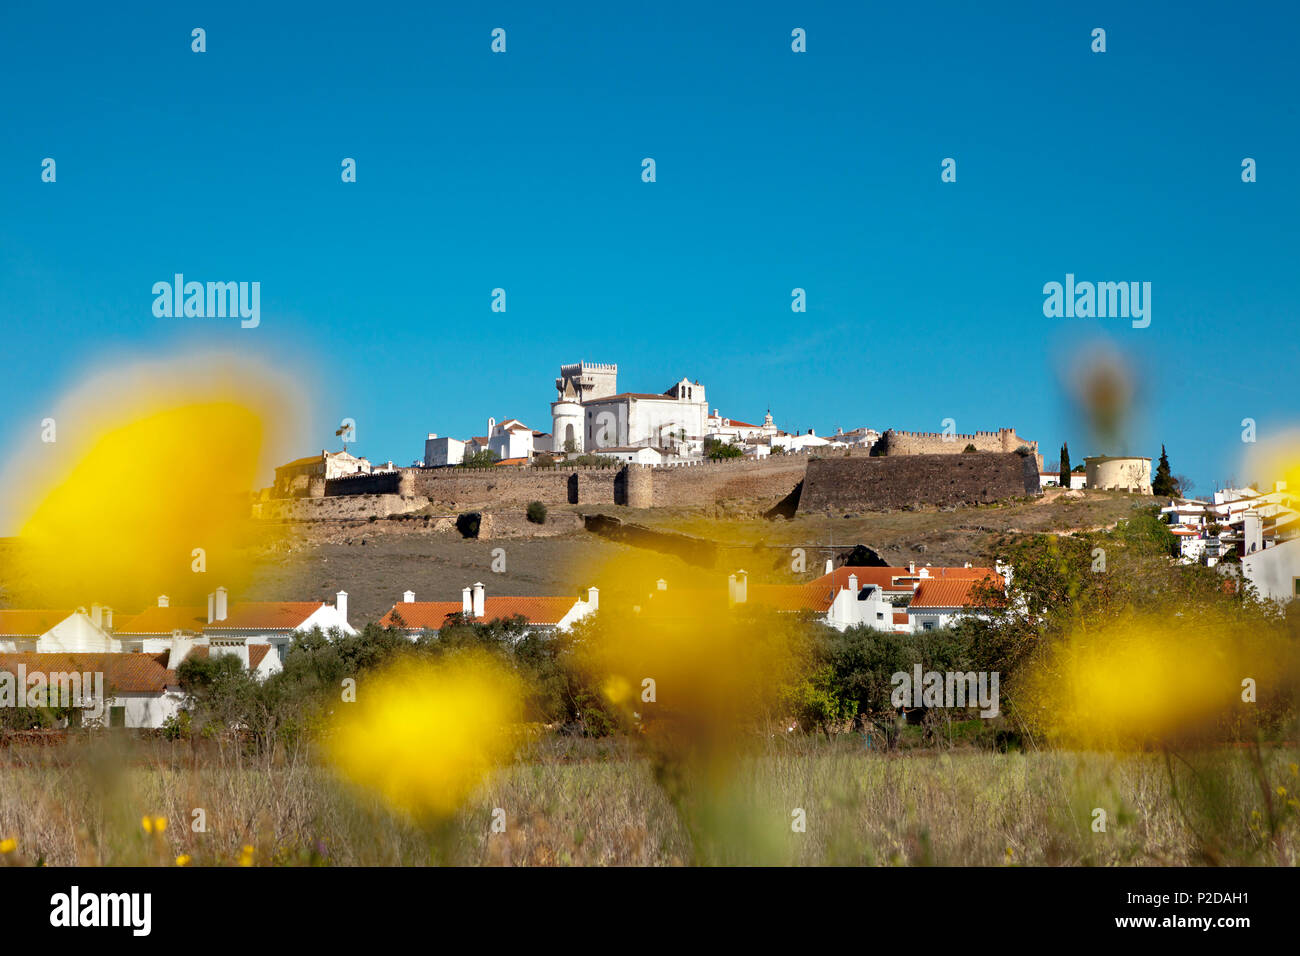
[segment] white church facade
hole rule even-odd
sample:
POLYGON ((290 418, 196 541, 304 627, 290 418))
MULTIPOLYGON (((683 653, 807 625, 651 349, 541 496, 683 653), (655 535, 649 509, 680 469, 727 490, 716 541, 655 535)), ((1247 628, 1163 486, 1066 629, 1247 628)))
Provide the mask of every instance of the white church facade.
POLYGON ((600 454, 602 449, 656 448, 664 455, 695 456, 702 452, 704 438, 708 433, 708 407, 704 386, 684 378, 662 393, 617 392, 617 365, 581 363, 563 366, 556 382, 557 400, 552 405, 554 451, 560 452, 600 454))

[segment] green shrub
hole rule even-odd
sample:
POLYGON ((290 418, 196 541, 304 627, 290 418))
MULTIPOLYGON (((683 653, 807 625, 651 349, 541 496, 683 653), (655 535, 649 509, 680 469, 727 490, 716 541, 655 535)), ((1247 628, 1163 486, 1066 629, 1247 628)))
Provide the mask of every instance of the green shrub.
POLYGON ((547 516, 547 509, 545 504, 539 501, 533 501, 528 504, 526 513, 528 521, 539 525, 545 523, 547 516))

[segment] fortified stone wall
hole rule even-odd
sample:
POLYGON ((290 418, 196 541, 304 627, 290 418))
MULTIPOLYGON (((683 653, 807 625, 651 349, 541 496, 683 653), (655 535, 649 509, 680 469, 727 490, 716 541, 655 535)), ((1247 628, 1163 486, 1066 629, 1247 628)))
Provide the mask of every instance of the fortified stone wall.
POLYGON ((897 510, 925 505, 948 506, 989 503, 1039 493, 1038 474, 1034 457, 999 453, 952 455, 917 454, 894 457, 816 459, 809 462, 798 507, 799 513, 852 510, 897 510))
POLYGON ((410 470, 412 492, 438 506, 453 509, 522 507, 535 500, 550 504, 628 505, 634 508, 708 506, 727 499, 751 499, 772 503, 789 493, 801 479, 808 457, 794 454, 760 462, 737 460, 653 467, 649 466, 558 468, 418 469, 410 470))
POLYGON ((253 503, 252 517, 273 520, 316 521, 327 520, 366 520, 373 516, 381 518, 391 515, 405 514, 423 508, 427 503, 426 499, 387 494, 376 495, 358 494, 326 497, 271 499, 253 503))
MULTIPOLYGON (((987 431, 964 434, 924 433, 887 430, 878 441, 878 454, 888 456, 931 454, 962 454, 969 445, 973 445, 976 451, 1010 453, 1022 446, 1028 446, 1037 456, 1038 452, 1037 442, 1024 439, 1017 435, 1014 428, 1002 428, 995 432, 987 431)), ((1038 462, 1041 469, 1041 456, 1038 462)))

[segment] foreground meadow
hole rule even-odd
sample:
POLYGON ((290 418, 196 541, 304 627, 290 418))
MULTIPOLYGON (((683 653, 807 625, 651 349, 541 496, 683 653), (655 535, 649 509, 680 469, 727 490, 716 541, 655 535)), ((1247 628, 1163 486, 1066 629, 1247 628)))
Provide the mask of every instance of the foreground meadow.
POLYGON ((475 793, 445 833, 433 836, 304 756, 250 761, 236 750, 153 740, 73 740, 58 746, 11 745, 3 750, 6 768, 0 778, 0 860, 13 864, 74 865, 310 865, 685 865, 689 864, 1074 866, 1239 864, 1294 866, 1299 860, 1296 751, 1234 748, 1196 754, 992 753, 966 749, 888 754, 866 750, 860 738, 771 738, 739 761, 729 779, 709 794, 689 789, 674 802, 657 783, 650 765, 623 737, 595 741, 548 736, 536 741, 475 793), (1095 830, 1098 809, 1105 812, 1105 832, 1095 830))

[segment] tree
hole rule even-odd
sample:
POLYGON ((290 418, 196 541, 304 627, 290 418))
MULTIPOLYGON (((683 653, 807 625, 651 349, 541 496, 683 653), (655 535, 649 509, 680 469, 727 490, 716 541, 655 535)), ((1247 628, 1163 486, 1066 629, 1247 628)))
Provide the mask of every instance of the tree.
POLYGON ((1178 486, 1172 476, 1166 450, 1162 443, 1162 450, 1152 486, 1152 495, 1166 497, 1173 497, 1179 494, 1178 486))
POLYGON ((727 443, 710 435, 704 442, 704 452, 707 457, 713 460, 729 459, 743 457, 743 449, 738 445, 727 443))
POLYGON ((968 443, 963 450, 963 454, 968 453, 973 453, 977 452, 977 450, 973 443, 968 443))
POLYGON ((542 501, 533 501, 528 504, 526 513, 528 522, 539 524, 544 524, 547 517, 547 507, 542 501))
POLYGON ((1067 441, 1067 443, 1063 443, 1060 454, 1059 469, 1062 486, 1069 487, 1069 475, 1072 470, 1067 441))
POLYGON ((465 467, 488 467, 493 465, 499 460, 499 456, 494 452, 488 449, 483 449, 471 455, 466 455, 460 464, 465 467))

